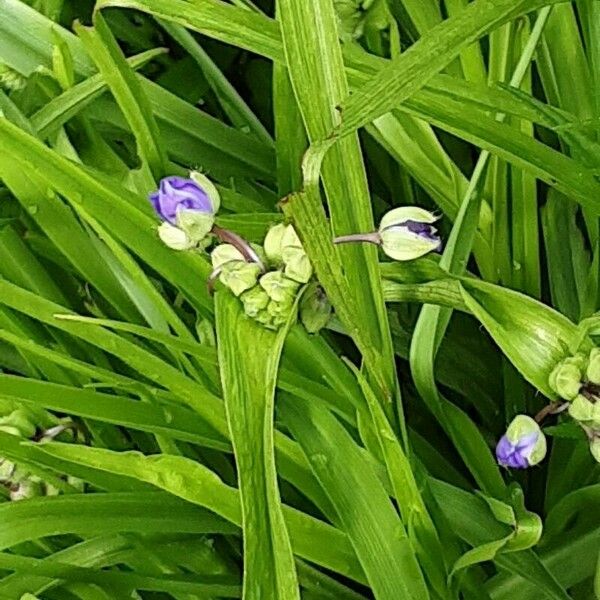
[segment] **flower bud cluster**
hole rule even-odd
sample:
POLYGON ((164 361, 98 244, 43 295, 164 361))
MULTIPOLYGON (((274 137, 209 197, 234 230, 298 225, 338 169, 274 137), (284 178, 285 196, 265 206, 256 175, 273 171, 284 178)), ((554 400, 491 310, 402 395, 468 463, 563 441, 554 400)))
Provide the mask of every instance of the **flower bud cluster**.
MULTIPOLYGON (((313 278, 313 269, 309 259, 292 225, 277 224, 269 230, 264 241, 264 247, 253 246, 253 250, 265 267, 264 271, 256 262, 247 262, 241 252, 230 244, 222 244, 213 250, 211 256, 213 267, 221 282, 240 298, 246 314, 269 329, 277 329, 288 320, 294 308, 297 296, 302 286, 308 283, 313 278)), ((323 311, 321 307, 315 307, 303 302, 304 310, 308 312, 323 311)), ((326 325, 326 319, 319 322, 326 325)))
POLYGON ((161 180, 158 190, 151 194, 149 198, 157 215, 163 221, 158 230, 159 236, 166 245, 176 250, 206 249, 216 237, 223 243, 214 247, 211 253, 213 272, 211 284, 217 279, 241 300, 246 314, 270 329, 277 329, 289 319, 301 288, 310 282, 303 294, 300 304, 300 318, 309 332, 315 333, 328 323, 332 310, 324 292, 313 278, 313 267, 292 225, 279 224, 272 227, 266 235, 263 247, 246 242, 236 234, 216 226, 215 218, 220 206, 220 198, 217 188, 203 175, 193 171, 188 178, 172 176, 161 180))
MULTIPOLYGON (((24 439, 35 440, 48 439, 52 438, 66 430, 64 425, 46 411, 32 407, 24 407, 9 401, 0 401, 0 432, 24 439)), ((27 469, 5 458, 0 457, 0 483, 9 489, 10 499, 14 501, 45 495, 57 495, 59 490, 32 473, 27 469)))
POLYGON ((588 354, 580 353, 566 358, 559 363, 552 372, 549 379, 549 385, 558 395, 569 403, 568 408, 569 415, 582 426, 588 436, 593 456, 600 462, 600 348, 595 347, 588 354))

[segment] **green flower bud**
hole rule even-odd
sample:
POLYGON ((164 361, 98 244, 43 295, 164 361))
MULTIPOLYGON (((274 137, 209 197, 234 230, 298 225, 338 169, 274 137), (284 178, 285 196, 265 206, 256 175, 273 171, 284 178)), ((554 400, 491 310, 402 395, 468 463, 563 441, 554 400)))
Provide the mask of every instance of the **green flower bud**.
POLYGON ((260 312, 267 308, 270 301, 270 299, 266 292, 260 286, 256 286, 251 289, 243 293, 240 297, 243 303, 245 313, 252 318, 256 318, 260 312))
POLYGON ((221 282, 232 291, 235 296, 239 296, 246 291, 254 287, 257 283, 259 275, 261 271, 260 266, 255 263, 250 263, 234 261, 222 265, 222 270, 220 276, 221 282))
POLYGON ((272 271, 262 276, 259 281, 260 285, 266 292, 271 299, 277 302, 282 302, 288 300, 293 300, 298 290, 299 286, 297 282, 290 279, 279 271, 272 271))
POLYGON ((225 264, 232 262, 245 262, 244 257, 240 251, 231 244, 221 244, 213 249, 211 253, 211 260, 213 269, 217 269, 225 264))
POLYGON ((196 246, 196 242, 192 238, 188 236, 186 232, 179 228, 167 222, 163 222, 158 228, 158 234, 163 243, 168 247, 172 249, 181 251, 190 249, 196 246))
POLYGON ((594 416, 594 404, 584 396, 580 394, 570 403, 568 410, 569 415, 575 420, 587 425, 587 424, 591 422, 594 416))
POLYGON ((282 252, 283 238, 288 226, 282 223, 280 223, 270 228, 264 240, 263 246, 267 258, 270 264, 275 267, 281 266, 283 262, 282 252))
POLYGON ((558 363, 550 375, 549 380, 549 386, 562 398, 569 401, 573 400, 578 395, 582 385, 583 374, 585 369, 586 358, 581 355, 571 356, 558 363))
POLYGON ((297 250, 292 253, 288 252, 284 272, 287 277, 299 283, 306 283, 311 279, 313 272, 312 264, 304 250, 297 250))
POLYGON ((596 385, 600 385, 600 348, 595 347, 590 353, 588 365, 586 374, 588 381, 596 385))
POLYGON ((594 437, 590 442, 590 450, 592 455, 597 462, 600 463, 600 437, 594 437))
POLYGON ((332 314, 332 307, 322 287, 316 282, 312 282, 303 294, 299 309, 301 322, 309 333, 317 333, 326 326, 330 319, 332 314))
POLYGON ((441 250, 441 240, 432 224, 438 220, 437 216, 426 210, 412 205, 391 210, 382 219, 378 231, 382 249, 386 255, 395 260, 402 261, 414 260, 431 252, 441 250))
POLYGON ((196 244, 204 240, 210 232, 214 224, 215 220, 214 214, 200 211, 182 210, 177 213, 177 225, 180 230, 184 232, 188 239, 196 244))
POLYGON ((31 418, 32 415, 25 409, 18 409, 4 417, 0 418, 0 430, 13 435, 26 438, 30 438, 34 436, 36 432, 36 425, 31 418))

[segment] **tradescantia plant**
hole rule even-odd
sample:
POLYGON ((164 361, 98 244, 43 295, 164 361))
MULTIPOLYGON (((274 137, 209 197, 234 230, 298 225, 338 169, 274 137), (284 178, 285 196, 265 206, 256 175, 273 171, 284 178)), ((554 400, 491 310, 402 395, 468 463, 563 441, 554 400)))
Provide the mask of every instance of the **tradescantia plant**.
POLYGON ((3 0, 0 4, 0 517, 0 598, 31 600, 195 599, 294 600, 534 600, 589 600, 600 594, 600 319, 599 4, 597 0, 230 0, 3 0))

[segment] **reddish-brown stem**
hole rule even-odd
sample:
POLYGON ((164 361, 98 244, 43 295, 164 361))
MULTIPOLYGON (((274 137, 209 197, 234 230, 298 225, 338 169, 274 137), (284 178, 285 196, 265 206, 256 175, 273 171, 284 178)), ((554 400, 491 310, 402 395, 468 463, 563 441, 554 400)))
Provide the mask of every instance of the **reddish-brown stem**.
POLYGON ((247 262, 252 262, 258 264, 263 273, 265 270, 265 266, 260 258, 248 242, 238 235, 233 232, 213 224, 212 233, 221 241, 230 244, 236 248, 242 255, 247 262))
POLYGON ((216 282, 222 271, 222 267, 218 267, 213 270, 207 281, 207 288, 209 295, 213 295, 216 282))
POLYGON ((547 416, 557 414, 567 409, 570 403, 566 402, 556 401, 546 406, 537 413, 534 418, 537 423, 541 423, 547 416))

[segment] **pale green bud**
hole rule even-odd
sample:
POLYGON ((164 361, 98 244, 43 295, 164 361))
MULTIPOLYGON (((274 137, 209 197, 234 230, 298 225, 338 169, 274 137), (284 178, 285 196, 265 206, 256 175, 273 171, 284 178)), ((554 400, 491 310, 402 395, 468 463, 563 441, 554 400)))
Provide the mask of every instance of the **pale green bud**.
POLYGON ((569 406, 568 412, 571 417, 583 425, 594 428, 600 428, 600 402, 593 402, 584 396, 580 394, 573 400, 569 406))
POLYGON ((221 201, 219 192, 216 187, 210 179, 198 171, 190 171, 189 177, 201 187, 210 199, 212 207, 212 213, 215 214, 219 211, 221 201))
POLYGON ((285 276, 284 274, 279 271, 274 271, 265 274, 261 277, 259 282, 261 287, 265 290, 269 297, 276 302, 280 302, 292 299, 293 300, 299 288, 299 284, 285 276))
POLYGON ((187 210, 180 210, 177 214, 177 225, 187 236, 193 242, 198 243, 204 240, 212 230, 215 220, 214 214, 206 212, 187 210))
POLYGON ((30 438, 34 436, 36 432, 36 424, 32 422, 30 413, 23 409, 18 409, 4 417, 0 418, 0 430, 10 434, 26 438, 30 438))
POLYGON ((596 385, 600 385, 600 348, 596 348, 598 347, 592 349, 589 356, 589 361, 586 374, 588 381, 596 385))
POLYGON ((297 250, 293 253, 287 252, 287 258, 285 266, 284 273, 288 278, 300 283, 306 283, 311 279, 313 272, 312 265, 306 253, 302 250, 297 250))
POLYGON ((280 223, 270 228, 263 242, 264 251, 269 262, 272 266, 279 267, 283 262, 282 252, 283 238, 288 226, 282 223, 280 223))
POLYGON ((570 403, 568 410, 570 416, 574 419, 584 424, 588 424, 593 419, 594 413, 594 404, 584 396, 580 394, 570 403))
POLYGON ((261 271, 260 266, 255 263, 237 262, 224 263, 220 276, 221 282, 232 291, 235 296, 239 296, 246 291, 254 287, 257 283, 259 275, 261 271))
POLYGON ((579 393, 582 385, 583 373, 585 369, 586 358, 578 354, 577 356, 569 357, 558 363, 550 375, 549 380, 549 386, 562 398, 569 401, 573 400, 579 393))
POLYGON ((213 269, 217 269, 225 264, 232 262, 245 262, 244 257, 240 251, 231 244, 221 244, 213 249, 211 253, 211 260, 213 269))
POLYGON ((441 240, 432 224, 438 220, 437 216, 422 208, 410 206, 390 210, 382 219, 378 230, 382 249, 386 255, 395 260, 402 261, 407 261, 416 259, 441 248, 441 240))
POLYGON ((158 228, 159 237, 166 246, 172 249, 181 251, 190 249, 196 246, 196 242, 188 236, 186 232, 179 228, 174 226, 167 222, 163 222, 158 228))
POLYGON ((243 293, 240 297, 244 306, 244 311, 249 317, 256 318, 260 312, 267 308, 270 301, 270 299, 266 292, 260 286, 256 286, 251 289, 243 293))
POLYGON ((312 282, 303 294, 299 309, 301 322, 309 333, 317 333, 326 326, 330 319, 332 314, 332 307, 322 287, 316 282, 312 282))

